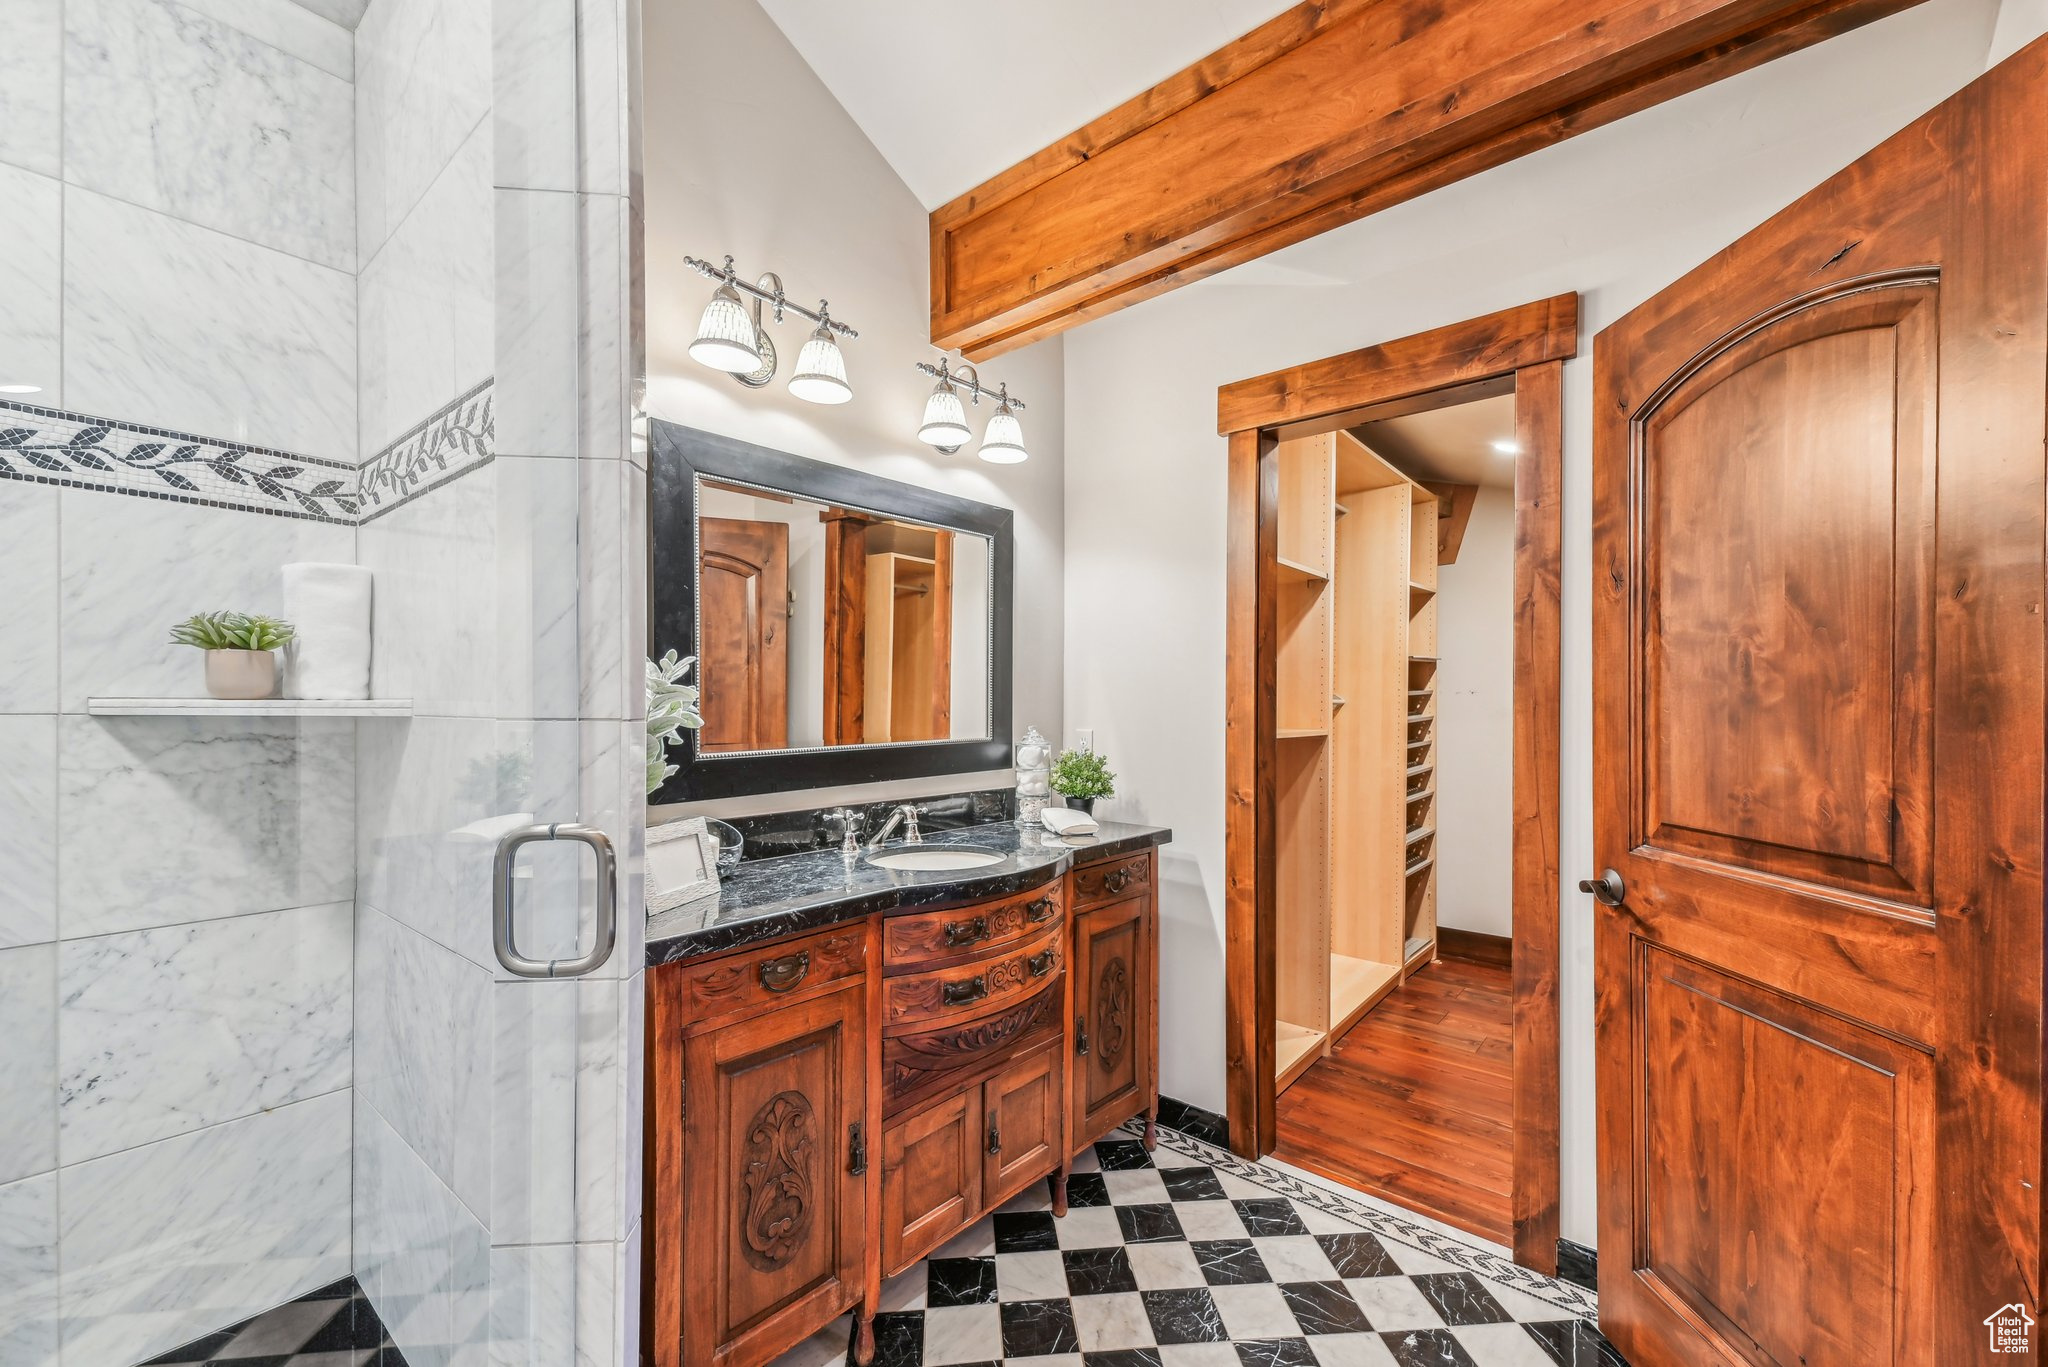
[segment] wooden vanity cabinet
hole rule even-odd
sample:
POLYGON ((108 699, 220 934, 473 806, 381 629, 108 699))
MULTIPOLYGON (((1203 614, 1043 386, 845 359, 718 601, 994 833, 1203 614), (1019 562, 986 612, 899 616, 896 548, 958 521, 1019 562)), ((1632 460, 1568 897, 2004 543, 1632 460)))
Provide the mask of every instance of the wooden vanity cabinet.
POLYGON ((1157 1111, 1157 942, 1153 852, 1083 866, 1069 873, 1073 926, 1072 977, 1073 981, 1071 1150, 1076 1152, 1142 1112, 1147 1118, 1146 1140, 1152 1141, 1157 1111))
MULTIPOLYGON (((1156 859, 1150 850, 1082 864, 1051 884, 964 907, 886 914, 745 950, 661 966, 649 972, 647 1360, 655 1367, 761 1367, 853 1307, 869 1325, 883 1283, 1037 1181, 1056 1178, 1056 1210, 1071 1156, 1120 1124, 1157 1113, 1156 859)), ((872 1352, 872 1335, 861 1334, 854 1360, 872 1352)))
POLYGON ((748 1367, 767 1362, 857 1303, 864 1294, 872 1168, 871 1152, 869 930, 856 926, 757 951, 675 966, 650 976, 649 1213, 653 1244, 649 1289, 650 1355, 657 1367, 748 1367))

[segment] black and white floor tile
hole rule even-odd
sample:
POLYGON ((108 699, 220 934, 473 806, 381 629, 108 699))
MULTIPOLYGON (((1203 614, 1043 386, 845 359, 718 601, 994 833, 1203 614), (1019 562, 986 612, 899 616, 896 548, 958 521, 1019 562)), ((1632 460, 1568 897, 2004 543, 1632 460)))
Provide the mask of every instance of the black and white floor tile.
POLYGON ((148 1361, 143 1367, 407 1367, 403 1358, 390 1344, 383 1325, 352 1276, 148 1361))
MULTIPOLYGON (((1626 1367, 1592 1324, 1596 1303, 1588 1290, 1524 1270, 1481 1242, 1267 1163, 1251 1163, 1164 1127, 1155 1151, 1120 1133, 1077 1161, 1066 1218, 1053 1218, 1045 1183, 1034 1187, 884 1287, 875 1367, 967 1367, 1005 1363, 1047 1367, 1626 1367)), ((783 1358, 775 1367, 836 1367, 844 1362, 850 1322, 842 1321, 783 1358)))

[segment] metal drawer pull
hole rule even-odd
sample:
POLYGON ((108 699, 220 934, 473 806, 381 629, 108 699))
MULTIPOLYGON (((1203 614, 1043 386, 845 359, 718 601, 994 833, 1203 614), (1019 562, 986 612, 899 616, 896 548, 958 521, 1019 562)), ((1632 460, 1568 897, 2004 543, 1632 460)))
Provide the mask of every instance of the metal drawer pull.
POLYGON ((943 931, 947 946, 959 947, 973 944, 988 938, 991 932, 987 916, 978 916, 969 921, 948 923, 943 931))
POLYGON ((988 989, 985 975, 977 975, 970 979, 942 984, 941 999, 943 1005, 954 1006, 978 1001, 987 995, 988 989))
POLYGON ((987 1152, 991 1154, 999 1154, 1002 1148, 999 1124, 999 1112, 990 1111, 987 1135, 987 1152))
POLYGON ((759 981, 765 990, 776 993, 788 992, 800 985, 807 975, 810 962, 809 950, 805 950, 782 957, 761 962, 758 969, 759 981))
POLYGON ((848 1170, 849 1175, 860 1176, 866 1172, 868 1163, 864 1126, 861 1122, 855 1122, 849 1125, 849 1134, 848 1145, 849 1149, 848 1170))
POLYGON ((1033 924, 1040 924, 1052 918, 1057 913, 1057 905, 1054 897, 1046 896, 1035 900, 1026 906, 1027 920, 1033 924))
POLYGON ((1089 1052, 1089 1042, 1086 1021, 1085 1017, 1077 1015, 1075 1023, 1076 1033, 1076 1054, 1085 1057, 1089 1052))
POLYGON ((1055 948, 1049 946, 1039 954, 1027 960, 1027 967, 1034 978, 1044 977, 1055 966, 1056 958, 1055 948))
POLYGON ((1129 867, 1125 867, 1113 871, 1105 876, 1103 884, 1105 891, 1111 894, 1121 893, 1130 883, 1134 875, 1129 867))
POLYGON ((616 860, 611 842, 599 829, 574 822, 518 827, 499 838, 493 861, 492 898, 493 946, 497 960, 506 971, 523 978, 569 978, 585 975, 606 962, 616 943, 616 860), (565 840, 588 844, 596 860, 594 939, 590 949, 573 957, 553 960, 532 960, 520 953, 515 943, 514 864, 518 849, 529 842, 565 840))

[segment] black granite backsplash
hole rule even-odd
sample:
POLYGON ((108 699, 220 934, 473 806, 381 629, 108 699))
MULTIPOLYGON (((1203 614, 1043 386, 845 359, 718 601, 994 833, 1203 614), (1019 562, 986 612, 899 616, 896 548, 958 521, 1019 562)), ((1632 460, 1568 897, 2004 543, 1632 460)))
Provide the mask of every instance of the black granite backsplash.
MULTIPOLYGON (((892 811, 909 800, 924 810, 919 822, 925 834, 1009 820, 1015 815, 1015 789, 996 789, 946 796, 844 804, 860 814, 856 837, 865 840, 881 829, 892 811)), ((721 818, 741 831, 744 838, 743 861, 840 847, 842 836, 838 821, 829 816, 839 808, 834 806, 755 816, 721 818)))

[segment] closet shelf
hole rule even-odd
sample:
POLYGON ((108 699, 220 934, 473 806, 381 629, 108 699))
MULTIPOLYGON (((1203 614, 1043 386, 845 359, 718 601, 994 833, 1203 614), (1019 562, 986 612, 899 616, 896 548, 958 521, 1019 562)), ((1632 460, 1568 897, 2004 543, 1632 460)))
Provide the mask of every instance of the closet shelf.
POLYGON ((1337 501, 1332 504, 1335 515, 1339 517, 1345 516, 1349 514, 1350 510, 1342 501, 1337 501))
POLYGON ((1276 1075, 1279 1085, 1283 1087, 1312 1063, 1319 1054, 1326 1035, 1324 1031, 1277 1019, 1274 1024, 1276 1075))
POLYGON ((1429 869, 1435 862, 1434 856, 1428 856, 1407 865, 1404 870, 1404 877, 1413 877, 1429 869))
POLYGON ((1409 832, 1406 837, 1405 844, 1410 847, 1434 837, 1435 831, 1433 826, 1427 826, 1409 832))
POLYGON ((87 713, 94 716, 258 718, 406 718, 414 714, 412 698, 336 700, 288 699, 229 700, 209 698, 93 697, 88 699, 87 713))
POLYGON ((1330 957, 1331 1010, 1334 1032, 1341 1035, 1355 1020, 1396 986, 1401 973, 1401 966, 1332 953, 1330 957))
POLYGON ((1290 578, 1318 584, 1327 583, 1329 576, 1326 571, 1283 557, 1275 557, 1283 578, 1290 578))
POLYGON ((1424 663, 1433 665, 1439 662, 1437 655, 1410 654, 1409 659, 1410 664, 1424 663))
POLYGON ((1291 740, 1321 738, 1326 738, 1329 733, 1327 728, 1282 728, 1277 731, 1276 735, 1278 740, 1291 740))
POLYGON ((1346 701, 1345 697, 1333 694, 1331 698, 1331 704, 1334 709, 1345 705, 1346 701))
POLYGON ((1428 601, 1436 592, 1435 588, 1410 581, 1409 594, 1411 611, 1428 601))
POLYGON ((1407 939, 1404 946, 1404 969, 1411 969, 1418 966, 1418 961, 1428 958, 1433 950, 1434 942, 1430 937, 1416 936, 1407 939))
POLYGON ((1406 748, 1411 751, 1422 748, 1427 748, 1432 742, 1427 738, 1409 740, 1406 744, 1406 748))
POLYGON ((1428 697, 1432 695, 1433 689, 1429 688, 1409 689, 1407 696, 1411 698, 1424 697, 1428 697))
POLYGON ((1434 796, 1435 790, 1433 785, 1422 789, 1408 792, 1404 797, 1404 804, 1410 804, 1434 796))
POLYGON ((1434 765, 1427 762, 1411 766, 1405 770, 1405 777, 1413 778, 1432 771, 1434 765))

